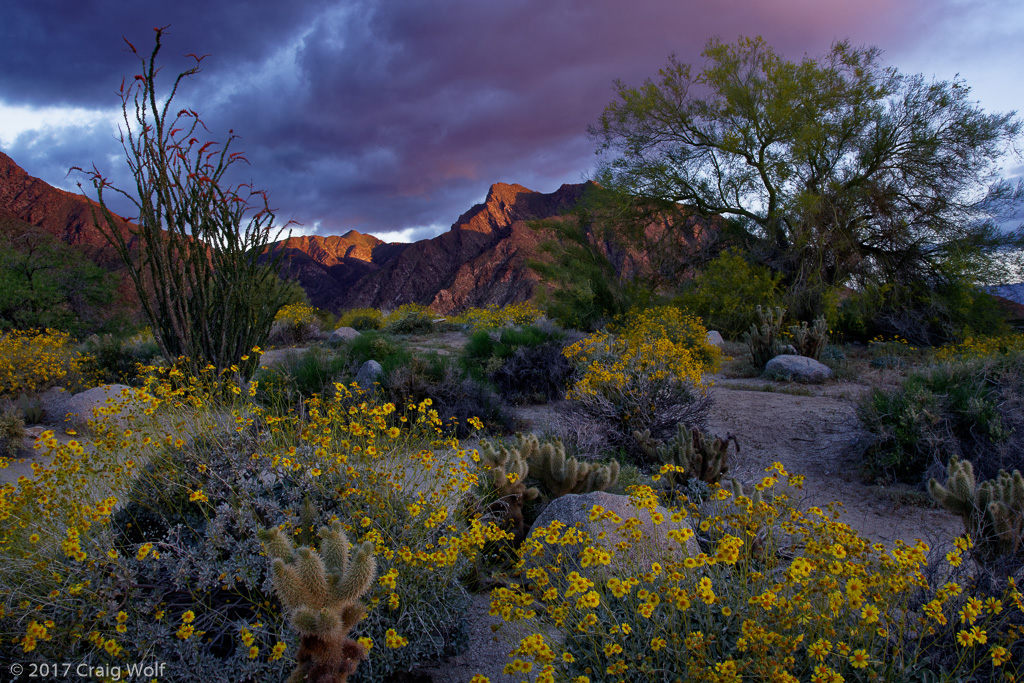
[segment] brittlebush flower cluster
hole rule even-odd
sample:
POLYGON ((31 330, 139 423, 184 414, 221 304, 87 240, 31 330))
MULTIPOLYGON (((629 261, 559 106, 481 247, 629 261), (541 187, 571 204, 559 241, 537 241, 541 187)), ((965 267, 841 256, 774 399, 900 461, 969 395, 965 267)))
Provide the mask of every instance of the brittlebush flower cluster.
MULTIPOLYGON (((776 462, 758 484, 753 497, 734 497, 728 490, 714 488, 711 508, 683 504, 654 520, 653 532, 644 534, 632 514, 624 519, 595 505, 589 516, 601 538, 616 530, 625 540, 610 549, 588 533, 559 524, 535 531, 521 548, 519 581, 493 591, 491 613, 531 634, 520 640, 505 671, 532 681, 612 682, 617 681, 812 681, 816 683, 871 680, 902 681, 915 672, 944 668, 952 680, 970 680, 976 674, 1009 681, 1019 669, 1024 603, 1012 577, 1002 595, 983 599, 966 595, 963 581, 929 582, 924 574, 942 567, 927 564, 928 544, 897 542, 893 548, 867 542, 833 513, 813 507, 802 512, 776 487, 782 481, 795 488, 803 481, 776 462), (692 531, 668 523, 686 520, 701 531, 698 552, 687 550, 692 531), (564 638, 549 637, 551 624, 564 632, 564 638), (575 566, 565 560, 575 556, 586 559, 575 566), (652 562, 650 548, 661 549, 652 562)), ((654 511, 658 494, 646 487, 634 487, 629 500, 637 518, 654 511)), ((967 537, 957 539, 947 560, 955 563, 972 545, 967 537)))
POLYGON ((681 422, 689 426, 701 426, 711 405, 710 384, 704 374, 717 371, 721 357, 721 349, 707 342, 707 332, 700 320, 676 307, 664 306, 634 312, 610 330, 596 333, 566 348, 562 353, 577 365, 577 378, 565 397, 573 402, 573 408, 610 432, 611 446, 630 449, 635 431, 650 430, 657 438, 665 438, 681 422))
POLYGON ((499 527, 459 510, 464 497, 478 485, 478 454, 463 447, 439 418, 429 399, 405 404, 377 403, 339 383, 330 396, 316 397, 284 412, 265 409, 257 403, 258 383, 241 381, 234 367, 218 373, 210 366, 191 376, 185 359, 172 367, 147 369, 142 384, 98 411, 88 435, 44 433, 36 443, 41 456, 32 474, 0 489, 0 658, 68 659, 111 666, 155 657, 187 668, 255 680, 281 679, 298 644, 276 602, 255 530, 272 524, 295 536, 297 544, 317 543, 312 528, 340 520, 353 543, 373 542, 380 574, 365 599, 369 613, 353 634, 374 651, 359 670, 375 681, 427 659, 437 659, 453 643, 470 598, 458 579, 473 565, 482 547, 508 538, 499 527), (303 500, 310 501, 315 518, 304 517, 303 500))
POLYGON ((944 362, 967 359, 979 359, 1024 353, 1024 334, 1014 333, 1005 335, 978 337, 968 337, 959 343, 946 345, 939 349, 935 355, 936 360, 944 362))
POLYGON ((0 396, 15 396, 21 392, 34 393, 55 385, 81 372, 87 365, 89 358, 75 350, 69 334, 57 330, 47 329, 42 331, 34 330, 23 331, 13 330, 0 333, 0 396))
POLYGON ((318 322, 317 309, 314 307, 302 302, 298 302, 282 307, 275 316, 274 322, 284 322, 294 326, 305 325, 314 325, 318 322))
POLYGON ((490 305, 484 308, 469 308, 457 315, 448 318, 449 322, 470 326, 473 331, 499 329, 504 327, 530 325, 536 322, 543 315, 542 311, 529 301, 503 306, 490 305))

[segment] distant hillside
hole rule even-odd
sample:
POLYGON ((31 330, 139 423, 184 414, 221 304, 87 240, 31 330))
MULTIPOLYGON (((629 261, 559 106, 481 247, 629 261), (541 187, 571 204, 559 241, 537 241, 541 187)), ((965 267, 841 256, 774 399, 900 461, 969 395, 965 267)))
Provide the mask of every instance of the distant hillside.
MULTIPOLYGON (((493 184, 484 202, 470 208, 443 234, 413 243, 386 243, 373 236, 351 231, 343 235, 294 237, 269 245, 268 250, 283 252, 283 275, 294 278, 304 289, 312 304, 331 311, 360 307, 391 309, 410 302, 428 305, 444 315, 472 306, 503 305, 529 300, 535 293, 540 279, 527 265, 540 255, 539 246, 553 236, 531 228, 528 223, 544 219, 563 220, 569 217, 588 191, 598 188, 594 183, 565 184, 553 193, 539 193, 517 184, 493 184)), ((120 260, 97 228, 92 214, 96 204, 84 197, 57 189, 27 173, 0 151, 0 225, 12 245, 27 231, 42 231, 74 249, 76 253, 115 273, 121 272, 120 260)), ((637 253, 603 241, 593 246, 607 255, 621 272, 635 272, 650 268, 657 258, 653 253, 637 253)), ((701 242, 704 230, 698 225, 685 236, 672 235, 667 253, 701 242)), ((119 305, 137 310, 138 302, 133 290, 122 282, 119 305)), ((668 235, 663 225, 651 225, 648 234, 668 235)), ((120 219, 125 230, 132 224, 120 219)))
MULTIPOLYGON (((411 302, 428 305, 440 313, 449 314, 471 306, 504 305, 528 300, 534 295, 539 279, 527 263, 539 256, 539 246, 552 235, 530 228, 528 223, 542 219, 564 220, 596 184, 565 184, 553 193, 538 193, 520 185, 499 183, 492 186, 484 202, 469 209, 442 235, 410 244, 384 243, 376 238, 353 231, 341 236, 291 238, 274 246, 285 250, 285 270, 300 282, 313 304, 332 311, 357 307, 393 308, 411 302)), ((616 252, 611 244, 594 245, 606 253, 611 253, 618 269, 628 271, 644 268, 648 256, 630 252, 616 252)))

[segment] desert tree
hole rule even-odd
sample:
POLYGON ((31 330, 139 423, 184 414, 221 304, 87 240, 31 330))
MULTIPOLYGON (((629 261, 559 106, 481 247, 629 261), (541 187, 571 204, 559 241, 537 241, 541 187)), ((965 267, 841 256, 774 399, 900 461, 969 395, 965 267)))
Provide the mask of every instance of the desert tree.
POLYGON ((197 112, 188 108, 173 109, 174 100, 182 83, 199 72, 203 56, 187 55, 194 63, 176 76, 166 93, 158 90, 158 56, 166 29, 158 27, 152 52, 146 57, 125 39, 128 49, 139 59, 141 72, 120 83, 123 120, 119 136, 135 185, 134 192, 114 186, 95 166, 87 174, 97 195, 98 226, 124 262, 163 355, 170 361, 185 356, 198 366, 210 363, 219 371, 238 364, 246 374, 255 368, 255 356, 245 363, 240 360, 266 340, 275 315, 285 301, 285 290, 277 274, 281 254, 271 255, 269 245, 281 237, 284 228, 276 227, 266 192, 244 183, 229 185, 228 174, 234 165, 247 161, 241 152, 230 151, 238 136, 232 129, 224 144, 205 139, 208 130, 197 112), (126 223, 111 211, 106 200, 111 192, 125 197, 139 211, 133 223, 126 223))
POLYGON ((833 287, 925 282, 934 285, 965 278, 974 283, 987 276, 997 280, 995 254, 1024 244, 1021 231, 1001 231, 998 219, 1022 199, 1022 187, 999 178, 1000 163, 1014 148, 1023 128, 1015 113, 987 114, 970 97, 970 88, 959 78, 931 81, 882 64, 880 49, 837 42, 824 56, 792 61, 783 58, 760 38, 740 38, 734 45, 712 38, 704 50, 705 65, 700 69, 672 58, 656 77, 635 88, 618 81, 616 96, 590 131, 604 157, 595 176, 602 185, 625 196, 682 204, 705 216, 721 216, 740 228, 741 241, 754 258, 783 275, 785 285, 798 292, 833 287))

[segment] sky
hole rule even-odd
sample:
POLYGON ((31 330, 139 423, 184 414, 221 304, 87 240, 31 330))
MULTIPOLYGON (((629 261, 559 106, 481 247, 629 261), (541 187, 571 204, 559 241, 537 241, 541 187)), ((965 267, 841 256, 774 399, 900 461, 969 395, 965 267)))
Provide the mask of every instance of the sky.
MULTIPOLYGON (((233 147, 249 160, 238 179, 268 191, 279 222, 298 221, 294 234, 338 235, 353 229, 392 241, 412 241, 444 232, 497 182, 518 183, 541 193, 586 180, 595 168, 597 143, 586 132, 613 98, 615 80, 638 86, 667 63, 670 54, 700 67, 707 40, 759 35, 790 60, 824 54, 836 39, 882 48, 884 63, 937 80, 962 76, 983 108, 989 112, 1024 111, 1024 4, 1018 0, 439 0, 150 0, 128 3, 121 0, 18 0, 6 3, 0 33, 0 149, 31 174, 73 192, 86 177, 68 173, 70 166, 96 167, 120 187, 132 187, 118 135, 120 82, 140 72, 138 58, 126 49, 125 38, 147 56, 153 46, 153 27, 167 26, 161 58, 165 86, 190 63, 187 53, 204 55, 201 72, 182 84, 174 101, 199 112, 213 139, 224 140, 231 129, 240 136, 233 147)), ((1007 175, 1024 175, 1020 157, 1008 160, 1007 175)))

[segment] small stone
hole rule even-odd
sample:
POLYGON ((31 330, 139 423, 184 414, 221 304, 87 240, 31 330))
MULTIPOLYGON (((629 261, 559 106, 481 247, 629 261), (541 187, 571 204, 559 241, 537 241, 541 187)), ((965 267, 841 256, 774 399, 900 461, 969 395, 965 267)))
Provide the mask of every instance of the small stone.
POLYGON ((360 332, 351 327, 342 326, 336 329, 330 335, 330 341, 341 341, 350 340, 360 336, 360 332))
POLYGON ((359 369, 355 378, 355 381, 363 391, 373 390, 375 382, 378 382, 384 371, 381 365, 376 361, 371 359, 366 361, 359 369))

